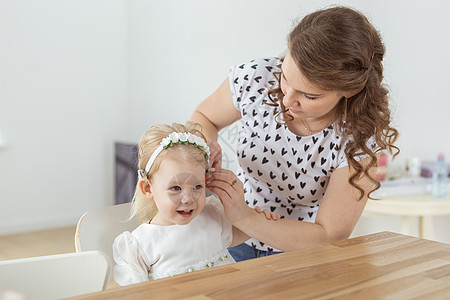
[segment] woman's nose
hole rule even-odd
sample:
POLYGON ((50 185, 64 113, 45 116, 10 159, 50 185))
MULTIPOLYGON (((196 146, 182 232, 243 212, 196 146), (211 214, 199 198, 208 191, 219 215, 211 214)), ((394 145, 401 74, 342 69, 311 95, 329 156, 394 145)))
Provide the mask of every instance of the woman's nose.
POLYGON ((284 90, 283 104, 287 107, 296 106, 295 103, 296 102, 298 102, 292 97, 292 93, 290 88, 288 88, 284 90))

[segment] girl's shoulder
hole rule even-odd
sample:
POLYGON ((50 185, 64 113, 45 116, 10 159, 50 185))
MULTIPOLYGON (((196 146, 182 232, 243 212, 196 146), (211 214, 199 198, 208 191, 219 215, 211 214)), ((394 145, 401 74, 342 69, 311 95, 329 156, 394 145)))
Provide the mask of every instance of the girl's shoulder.
POLYGON ((206 198, 205 206, 201 214, 204 217, 208 219, 213 219, 219 221, 217 220, 225 219, 225 215, 223 206, 220 200, 220 199, 215 196, 210 196, 206 198))
POLYGON ((206 200, 204 210, 216 210, 223 211, 223 206, 220 200, 220 199, 213 195, 211 196, 206 197, 206 200))

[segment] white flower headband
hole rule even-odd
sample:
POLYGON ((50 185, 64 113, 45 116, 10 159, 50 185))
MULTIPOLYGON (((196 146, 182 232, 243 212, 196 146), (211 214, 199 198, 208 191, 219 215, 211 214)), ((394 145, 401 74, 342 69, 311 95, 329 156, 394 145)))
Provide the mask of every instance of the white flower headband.
POLYGON ((148 173, 156 158, 162 151, 168 147, 172 147, 176 143, 187 145, 192 144, 196 147, 202 149, 205 153, 205 158, 208 162, 210 154, 210 150, 206 143, 204 139, 196 135, 186 132, 171 132, 167 137, 163 138, 158 148, 154 151, 146 165, 145 170, 138 170, 139 181, 143 178, 148 175, 148 173))

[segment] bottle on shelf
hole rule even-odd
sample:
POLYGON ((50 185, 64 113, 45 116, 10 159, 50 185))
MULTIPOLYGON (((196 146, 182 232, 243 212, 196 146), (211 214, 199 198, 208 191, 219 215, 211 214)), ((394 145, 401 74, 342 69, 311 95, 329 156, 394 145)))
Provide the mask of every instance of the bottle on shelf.
POLYGON ((436 163, 433 169, 432 178, 432 193, 434 197, 443 198, 446 196, 448 188, 448 170, 443 153, 439 153, 437 162, 436 163))

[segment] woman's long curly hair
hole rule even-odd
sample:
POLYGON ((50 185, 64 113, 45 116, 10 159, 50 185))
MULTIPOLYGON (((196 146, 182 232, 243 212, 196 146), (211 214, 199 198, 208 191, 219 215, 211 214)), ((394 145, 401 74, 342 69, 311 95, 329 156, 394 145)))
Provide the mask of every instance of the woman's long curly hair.
MULTIPOLYGON (((356 184, 364 173, 376 185, 372 192, 379 188, 380 184, 369 171, 378 165, 377 154, 385 150, 395 157, 399 150, 394 144, 398 136, 398 131, 390 125, 391 121, 387 89, 383 84, 383 67, 382 62, 385 52, 385 48, 378 32, 363 14, 350 8, 342 7, 332 7, 309 14, 291 31, 288 37, 288 46, 289 52, 301 72, 311 83, 324 90, 340 91, 344 92, 359 91, 356 95, 349 98, 344 98, 338 103, 337 112, 339 116, 345 116, 346 120, 340 119, 337 124, 343 129, 343 137, 352 136, 344 151, 350 166, 356 170, 349 179, 349 183, 360 191, 360 200, 364 195, 364 190, 356 184), (371 158, 369 165, 363 166, 355 157, 367 155, 371 158), (377 148, 374 152, 367 143, 372 136, 377 144, 377 148)), ((281 90, 280 74, 276 74, 279 80, 278 87, 269 91, 269 105, 281 106, 276 119, 285 122, 293 119, 283 104, 284 95, 281 90)))

